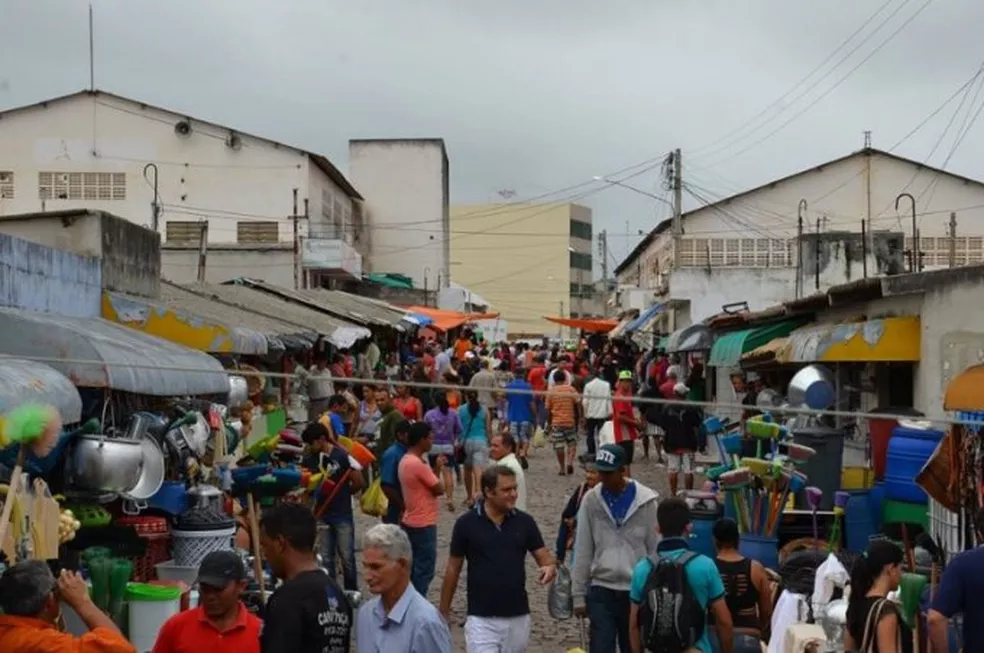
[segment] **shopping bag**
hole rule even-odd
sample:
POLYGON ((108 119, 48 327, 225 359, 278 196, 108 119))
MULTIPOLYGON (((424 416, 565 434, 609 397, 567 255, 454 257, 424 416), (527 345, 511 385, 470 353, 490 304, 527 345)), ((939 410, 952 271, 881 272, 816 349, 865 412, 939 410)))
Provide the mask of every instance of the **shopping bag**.
POLYGON ((542 427, 536 427, 531 443, 534 448, 541 448, 547 445, 547 440, 546 435, 542 427))
POLYGON ((559 620, 567 620, 573 617, 572 577, 569 570, 564 566, 559 566, 555 577, 548 589, 548 612, 552 618, 559 620))
POLYGON ((380 478, 377 478, 365 491, 360 501, 360 506, 363 513, 370 516, 381 517, 386 514, 388 507, 388 500, 381 486, 380 478))

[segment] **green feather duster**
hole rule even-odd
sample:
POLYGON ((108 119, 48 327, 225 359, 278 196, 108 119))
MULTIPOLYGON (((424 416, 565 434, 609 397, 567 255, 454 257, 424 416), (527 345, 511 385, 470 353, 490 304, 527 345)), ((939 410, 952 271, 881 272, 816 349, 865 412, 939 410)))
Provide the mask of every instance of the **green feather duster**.
POLYGON ((6 414, 0 422, 0 446, 6 446, 12 443, 28 443, 33 442, 42 437, 47 426, 52 419, 53 409, 49 406, 38 404, 24 404, 6 414))

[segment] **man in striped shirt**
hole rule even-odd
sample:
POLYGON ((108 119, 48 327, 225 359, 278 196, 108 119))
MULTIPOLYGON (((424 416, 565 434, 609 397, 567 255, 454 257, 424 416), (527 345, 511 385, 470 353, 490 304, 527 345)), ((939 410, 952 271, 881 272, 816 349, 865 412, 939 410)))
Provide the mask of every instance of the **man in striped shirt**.
POLYGON ((580 402, 578 392, 569 384, 567 372, 558 368, 554 373, 555 386, 549 390, 547 401, 547 428, 560 468, 560 475, 573 475, 577 446, 577 426, 580 420, 580 402))

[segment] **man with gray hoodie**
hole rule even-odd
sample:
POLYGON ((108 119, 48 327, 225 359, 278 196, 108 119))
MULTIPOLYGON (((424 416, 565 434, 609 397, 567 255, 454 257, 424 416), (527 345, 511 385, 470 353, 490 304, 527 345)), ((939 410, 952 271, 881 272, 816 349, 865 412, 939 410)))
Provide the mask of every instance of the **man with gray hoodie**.
POLYGON ((626 454, 618 444, 607 444, 597 449, 595 463, 601 482, 585 494, 578 512, 574 559, 575 563, 572 571, 574 611, 577 617, 589 617, 589 653, 613 653, 617 647, 620 653, 630 653, 629 630, 630 590, 633 570, 637 561, 655 552, 658 540, 657 529, 657 492, 626 476, 626 454))

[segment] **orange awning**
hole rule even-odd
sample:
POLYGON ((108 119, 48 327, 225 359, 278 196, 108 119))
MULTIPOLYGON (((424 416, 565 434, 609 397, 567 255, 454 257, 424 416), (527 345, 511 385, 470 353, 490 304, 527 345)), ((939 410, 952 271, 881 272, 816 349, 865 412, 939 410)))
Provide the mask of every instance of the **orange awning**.
POLYGON ((944 396, 944 409, 948 411, 954 411, 975 412, 984 410, 984 365, 976 365, 967 369, 957 376, 949 383, 944 396))
POLYGON ((582 319, 568 318, 553 316, 544 316, 545 320, 558 324, 572 328, 589 332, 602 333, 606 333, 615 328, 619 322, 613 319, 582 319))
POLYGON ((408 311, 425 316, 434 321, 426 327, 441 331, 447 331, 461 326, 467 323, 481 320, 496 319, 499 317, 499 313, 464 313, 456 311, 419 306, 411 306, 406 307, 408 311))

